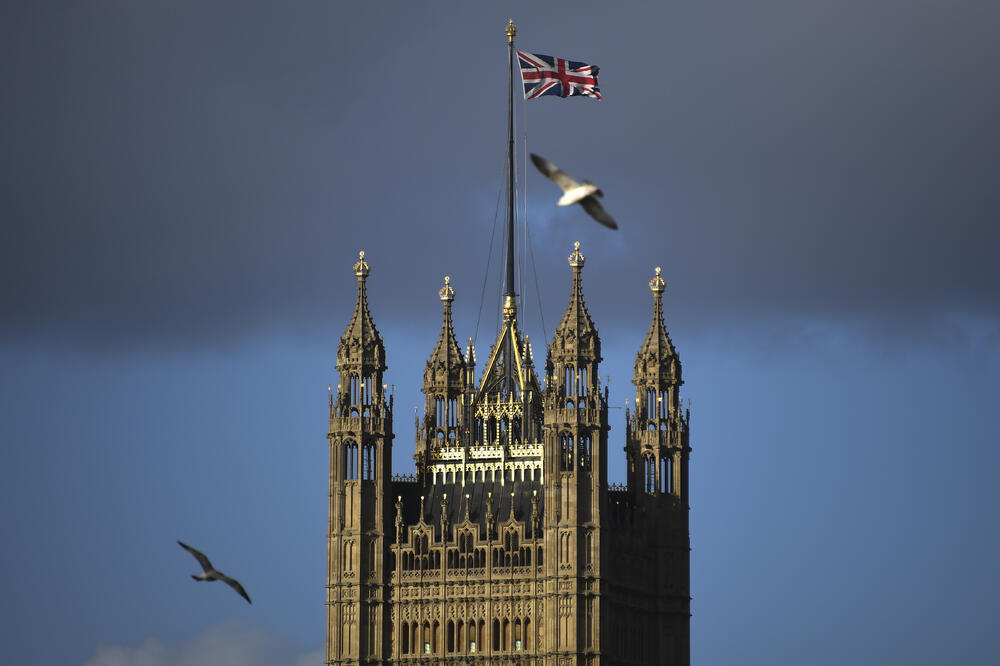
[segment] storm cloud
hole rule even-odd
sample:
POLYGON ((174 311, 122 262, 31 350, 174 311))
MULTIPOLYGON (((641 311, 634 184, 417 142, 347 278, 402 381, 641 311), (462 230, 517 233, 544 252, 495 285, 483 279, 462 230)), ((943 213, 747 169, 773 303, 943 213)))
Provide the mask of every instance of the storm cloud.
MULTIPOLYGON (((266 3, 106 3, 9 4, 0 23, 1 79, 5 92, 0 129, 0 340, 49 340, 86 348, 212 345, 264 328, 310 331, 342 326, 354 295, 350 265, 363 248, 373 266, 372 297, 380 324, 437 317, 435 293, 445 272, 452 275, 467 328, 473 325, 503 166, 506 57, 502 32, 507 15, 458 4, 400 8, 266 3)), ((1000 50, 993 31, 1000 19, 997 3, 884 1, 714 2, 623 9, 604 3, 516 10, 520 47, 600 64, 605 101, 542 99, 519 111, 519 130, 529 148, 602 185, 621 232, 605 231, 574 210, 553 210, 551 184, 528 171, 526 204, 544 309, 555 318, 569 288, 565 257, 577 239, 588 257, 586 293, 609 321, 647 317, 645 284, 654 265, 664 266, 670 308, 695 331, 778 319, 866 322, 895 332, 957 317, 997 324, 1000 274, 994 260, 1000 216, 1000 50)), ((521 290, 532 308, 535 286, 529 280, 521 290)))

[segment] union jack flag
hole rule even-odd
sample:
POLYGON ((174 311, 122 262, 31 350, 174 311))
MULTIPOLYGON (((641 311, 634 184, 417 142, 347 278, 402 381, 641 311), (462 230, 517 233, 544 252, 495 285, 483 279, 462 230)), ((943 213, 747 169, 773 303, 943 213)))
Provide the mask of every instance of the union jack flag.
POLYGON ((557 95, 564 97, 579 95, 602 99, 597 79, 599 67, 545 55, 534 54, 518 51, 518 55, 525 99, 532 99, 545 95, 557 95))

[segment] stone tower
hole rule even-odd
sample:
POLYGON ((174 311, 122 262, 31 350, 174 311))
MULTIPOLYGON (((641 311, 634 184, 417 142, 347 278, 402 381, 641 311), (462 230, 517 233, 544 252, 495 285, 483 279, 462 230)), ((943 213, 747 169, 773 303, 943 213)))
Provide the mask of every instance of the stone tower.
POLYGON ((568 260, 572 271, 572 284, 568 306, 549 346, 546 385, 544 394, 545 504, 548 508, 544 518, 545 550, 553 555, 546 562, 546 594, 552 601, 546 605, 545 646, 555 654, 599 654, 601 547, 601 519, 604 512, 602 491, 607 485, 607 451, 608 415, 607 394, 601 394, 598 365, 601 360, 600 338, 583 300, 581 276, 585 261, 577 242, 568 260))
POLYGON ((534 664, 550 666, 689 665, 688 414, 680 409, 681 364, 662 320, 663 283, 658 271, 651 284, 654 316, 635 363, 636 409, 625 413, 626 484, 608 483, 608 392, 600 380, 601 341, 583 298, 582 276, 585 260, 577 243, 568 261, 572 272, 569 303, 548 347, 543 376, 536 376, 532 345, 519 329, 515 296, 505 294, 502 323, 480 378, 476 378, 476 351, 471 341, 463 354, 455 334, 452 311, 456 294, 449 277, 437 294, 443 309, 441 329, 423 373, 424 413, 415 423, 414 475, 391 475, 392 402, 384 392, 385 349, 368 309, 366 284, 370 269, 363 256, 353 268, 358 281, 357 304, 337 353, 338 391, 330 400, 330 496, 327 664, 534 664))
POLYGON ((357 299, 353 315, 338 347, 336 369, 339 374, 336 397, 330 396, 328 438, 330 451, 327 610, 327 664, 347 664, 369 659, 380 660, 387 658, 389 647, 387 624, 389 615, 386 600, 384 555, 387 541, 388 491, 391 482, 392 400, 386 398, 383 374, 386 369, 384 345, 368 308, 366 283, 370 270, 362 252, 353 268, 358 284, 357 299))

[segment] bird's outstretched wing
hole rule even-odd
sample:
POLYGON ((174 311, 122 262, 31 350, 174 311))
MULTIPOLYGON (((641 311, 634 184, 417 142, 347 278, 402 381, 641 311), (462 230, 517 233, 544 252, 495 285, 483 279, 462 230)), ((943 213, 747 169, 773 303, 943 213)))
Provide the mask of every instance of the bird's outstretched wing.
POLYGON ((215 569, 214 568, 209 559, 204 554, 197 550, 178 540, 177 543, 183 548, 194 556, 206 573, 215 569))
POLYGON ((252 604, 252 601, 243 587, 238 581, 220 573, 218 578, 230 586, 239 594, 250 603, 252 604))
POLYGON ((598 200, 593 196, 587 196, 579 202, 588 214, 595 220, 603 225, 612 229, 617 229, 618 227, 615 221, 603 208, 598 200))
POLYGON ((531 152, 530 157, 532 161, 542 174, 551 179, 565 191, 578 187, 580 184, 573 178, 544 158, 531 152))

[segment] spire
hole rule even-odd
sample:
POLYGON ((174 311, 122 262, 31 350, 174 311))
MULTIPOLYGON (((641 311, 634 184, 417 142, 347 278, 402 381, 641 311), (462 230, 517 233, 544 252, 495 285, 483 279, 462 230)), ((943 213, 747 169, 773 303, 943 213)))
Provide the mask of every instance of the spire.
POLYGON ((344 362, 360 362, 366 365, 374 366, 380 370, 385 370, 385 353, 384 344, 374 322, 368 307, 366 289, 366 281, 370 271, 370 266, 365 260, 365 254, 361 250, 358 262, 354 264, 353 271, 358 280, 358 293, 355 308, 350 322, 341 339, 338 351, 338 365, 344 362))
POLYGON ((580 244, 577 240, 574 244, 574 251, 568 258, 569 264, 573 271, 573 279, 569 303, 557 330, 565 335, 571 331, 574 338, 578 338, 583 334, 595 331, 595 327, 587 309, 583 297, 581 275, 585 262, 585 257, 579 250, 580 244))
POLYGON ((443 317, 441 331, 435 347, 427 363, 424 379, 426 384, 445 384, 455 387, 461 387, 463 382, 462 371, 465 365, 465 361, 454 332, 452 320, 452 306, 455 296, 455 291, 450 284, 450 277, 445 275, 443 288, 438 292, 443 308, 443 317))
POLYGON ((652 319, 649 331, 637 355, 635 367, 636 379, 644 375, 648 376, 652 372, 668 371, 674 381, 680 381, 680 363, 675 349, 665 327, 662 310, 662 295, 665 290, 666 283, 661 276, 661 267, 656 267, 654 277, 649 283, 654 299, 652 319))

